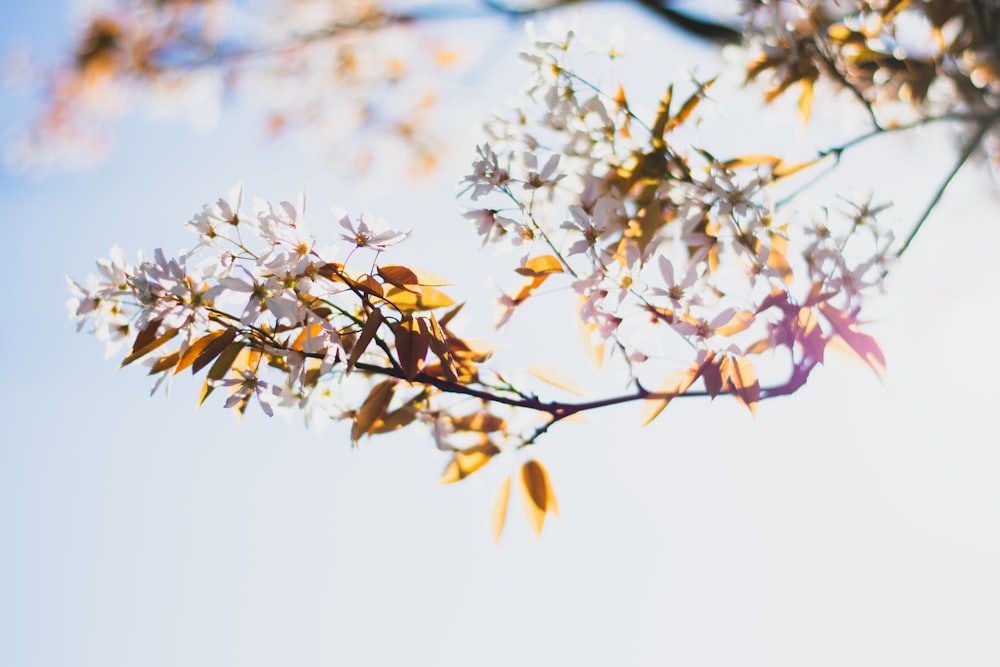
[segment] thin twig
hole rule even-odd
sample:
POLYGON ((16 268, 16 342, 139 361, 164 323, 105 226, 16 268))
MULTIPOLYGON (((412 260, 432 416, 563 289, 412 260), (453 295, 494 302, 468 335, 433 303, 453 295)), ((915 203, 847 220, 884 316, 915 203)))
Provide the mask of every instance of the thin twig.
POLYGON ((966 144, 954 166, 937 190, 896 255, 896 259, 902 257, 942 197, 954 178, 981 143, 987 132, 1000 117, 1000 113, 996 113, 991 118, 981 121, 976 133, 966 144))

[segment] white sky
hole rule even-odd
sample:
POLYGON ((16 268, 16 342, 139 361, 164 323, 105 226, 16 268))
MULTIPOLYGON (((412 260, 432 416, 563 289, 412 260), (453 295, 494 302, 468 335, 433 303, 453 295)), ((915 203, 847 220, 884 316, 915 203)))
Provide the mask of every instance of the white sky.
MULTIPOLYGON (((289 200, 308 182, 313 231, 330 205, 370 210, 417 231, 406 261, 489 293, 477 240, 454 206, 452 184, 472 161, 472 143, 445 156, 439 177, 414 186, 394 180, 359 188, 295 145, 262 142, 256 117, 231 112, 213 133, 199 133, 181 124, 128 120, 110 161, 92 171, 33 180, 7 173, 0 176, 0 216, 5 231, 0 276, 7 322, 0 339, 0 665, 20 666, 399 665, 996 665, 1000 660, 1000 442, 994 421, 999 366, 989 338, 1000 323, 992 268, 1000 241, 995 188, 972 172, 960 179, 895 272, 873 327, 890 360, 887 389, 862 365, 837 355, 797 395, 762 403, 755 419, 732 400, 675 402, 652 426, 640 430, 637 405, 592 413, 587 424, 564 424, 547 436, 537 454, 550 471, 562 512, 537 540, 515 506, 499 548, 492 543, 487 517, 506 461, 451 487, 436 484, 446 459, 419 430, 373 440, 351 451, 345 427, 315 431, 255 412, 240 422, 214 402, 195 412, 196 382, 177 382, 170 399, 148 398, 150 384, 138 369, 122 370, 66 319, 64 275, 84 276, 116 242, 129 252, 191 245, 182 223, 242 178, 253 195, 289 200)), ((913 219, 952 160, 949 146, 928 134, 879 144, 848 166, 883 197, 897 200, 901 220, 913 219)), ((565 367, 600 395, 614 389, 614 373, 594 377, 557 305, 542 304, 511 331, 507 360, 526 344, 544 361, 565 367)), ((491 105, 517 92, 516 28, 507 35, 497 23, 494 83, 469 91, 452 127, 471 138, 491 105)), ((52 48, 66 31, 64 3, 51 1, 1 11, 3 46, 23 37, 52 48)), ((586 17, 602 30, 614 18, 676 46, 670 59, 650 59, 643 75, 666 83, 702 56, 689 45, 613 5, 586 17)), ((0 115, 5 137, 25 118, 27 103, 4 92, 0 115)), ((741 113, 728 112, 720 136, 768 136, 741 113)), ((485 336, 493 309, 472 309, 465 324, 485 336)), ((795 137, 794 121, 772 115, 764 124, 795 137)))

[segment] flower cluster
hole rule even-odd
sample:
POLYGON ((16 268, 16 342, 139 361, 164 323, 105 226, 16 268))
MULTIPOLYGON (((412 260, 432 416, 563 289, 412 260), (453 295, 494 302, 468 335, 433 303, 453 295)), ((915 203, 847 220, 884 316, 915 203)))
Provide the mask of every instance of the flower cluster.
POLYGON ((743 13, 746 21, 745 40, 750 61, 747 70, 748 79, 769 78, 768 102, 794 87, 799 89, 801 110, 808 116, 815 83, 821 80, 848 92, 865 105, 873 119, 884 124, 933 115, 960 113, 993 116, 1000 99, 1000 13, 993 2, 875 2, 833 3, 818 1, 744 0, 743 13))
POLYGON ((549 277, 561 273, 580 300, 579 317, 592 333, 590 343, 619 352, 639 379, 648 360, 689 356, 700 377, 707 359, 717 368, 736 360, 750 368, 750 358, 767 350, 786 349, 795 368, 810 368, 821 360, 825 343, 837 336, 852 339, 858 352, 880 370, 881 358, 873 341, 856 330, 858 312, 865 296, 880 289, 892 236, 875 221, 883 206, 856 204, 842 215, 828 212, 823 223, 813 222, 773 202, 773 194, 795 170, 776 158, 736 157, 724 160, 685 142, 679 129, 688 121, 711 82, 695 84, 693 92, 677 106, 669 89, 655 118, 645 122, 631 110, 622 87, 612 96, 568 67, 576 43, 572 32, 539 41, 522 57, 532 70, 527 94, 536 105, 514 111, 511 120, 495 119, 487 125, 489 143, 479 147, 472 173, 465 178, 465 193, 474 207, 468 213, 485 245, 516 251, 519 272, 532 282, 502 298, 501 324, 549 277))

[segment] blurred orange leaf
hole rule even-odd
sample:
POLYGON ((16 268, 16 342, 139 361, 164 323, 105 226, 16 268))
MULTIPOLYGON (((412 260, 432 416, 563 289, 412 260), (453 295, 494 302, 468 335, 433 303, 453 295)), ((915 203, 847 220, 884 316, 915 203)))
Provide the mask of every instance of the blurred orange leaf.
POLYGON ((536 460, 532 459, 525 462, 521 468, 521 479, 529 521, 537 535, 541 534, 546 514, 551 511, 554 515, 558 513, 556 499, 546 469, 536 460))
POLYGON ((509 475, 502 483, 492 509, 491 518, 491 526, 495 542, 499 542, 501 536, 504 528, 509 501, 511 482, 509 475))
POLYGON ((521 275, 531 277, 535 277, 564 271, 562 264, 558 258, 552 255, 543 255, 528 259, 523 266, 514 270, 521 275))
POLYGON ((574 394, 582 396, 586 394, 583 389, 572 377, 560 370, 543 364, 535 364, 527 369, 527 372, 544 382, 553 386, 574 394))

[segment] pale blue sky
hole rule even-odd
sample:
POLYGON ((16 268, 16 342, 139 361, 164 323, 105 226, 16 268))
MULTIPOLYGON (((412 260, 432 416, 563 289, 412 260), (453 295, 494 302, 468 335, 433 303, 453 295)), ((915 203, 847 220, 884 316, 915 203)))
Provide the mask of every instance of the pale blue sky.
MULTIPOLYGON (((549 435, 538 453, 552 475, 561 511, 537 541, 515 507, 499 548, 491 540, 487 517, 504 469, 488 470, 450 488, 436 485, 446 459, 420 431, 369 441, 352 452, 344 427, 315 431, 253 412, 241 423, 216 403, 194 411, 196 383, 177 381, 170 399, 147 397, 150 385, 139 369, 118 370, 95 339, 76 334, 64 311, 66 273, 82 278, 113 243, 133 252, 192 244, 182 225, 202 205, 244 178, 252 194, 289 200, 308 182, 315 232, 328 205, 371 210, 416 230, 411 263, 487 290, 478 243, 456 210, 452 184, 473 156, 449 155, 438 181, 358 187, 297 146, 261 142, 257 118, 235 111, 208 135, 176 123, 124 121, 114 154, 95 170, 36 179, 0 174, 0 220, 5 232, 0 274, 7 325, 0 330, 0 662, 11 667, 87 666, 454 665, 996 665, 1000 658, 995 628, 1000 627, 1000 443, 994 422, 998 362, 985 336, 999 325, 994 284, 982 282, 1000 241, 996 199, 977 178, 963 178, 895 274, 874 326, 889 357, 888 389, 862 366, 838 355, 796 396, 763 403, 755 420, 732 401, 674 403, 653 425, 641 430, 635 405, 594 413, 587 424, 566 424, 549 435)), ((615 375, 596 376, 575 353, 576 333, 540 305, 534 313, 546 335, 523 329, 510 341, 552 355, 599 394, 615 375)), ((0 47, 24 36, 44 49, 57 48, 66 31, 64 3, 48 1, 1 10, 0 47)), ((917 208, 950 158, 932 136, 923 136, 890 186, 904 212, 917 208)), ((6 137, 30 107, 5 91, 0 99, 0 131, 6 137)), ((635 14, 612 6, 584 18, 602 27, 615 18, 636 26, 635 14)), ((477 121, 465 110, 455 118, 455 133, 475 136, 477 121)), ((518 81, 512 31, 508 69, 495 73, 499 81, 518 81)), ((467 97, 498 102, 508 95, 496 84, 467 97)), ((494 311, 483 305, 467 322, 480 328, 494 311)), ((664 79, 676 75, 679 62, 644 73, 664 79)), ((752 134, 736 119, 727 133, 752 134)), ((688 45, 676 57, 697 59, 688 45)))

